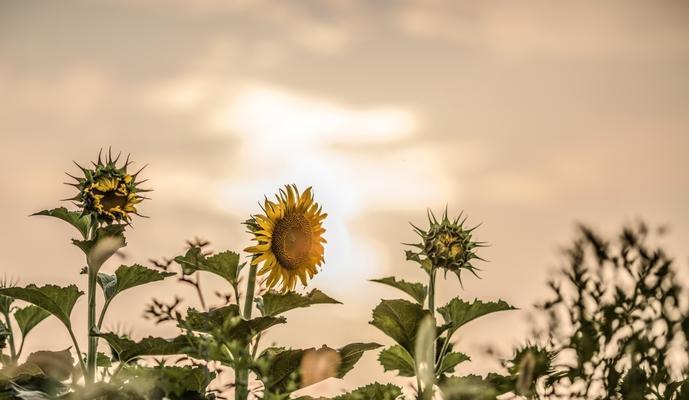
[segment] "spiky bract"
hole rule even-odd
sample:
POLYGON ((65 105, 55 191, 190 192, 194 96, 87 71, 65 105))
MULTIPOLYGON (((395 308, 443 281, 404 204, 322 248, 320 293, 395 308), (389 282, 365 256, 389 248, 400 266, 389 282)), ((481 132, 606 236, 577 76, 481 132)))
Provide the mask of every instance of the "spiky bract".
POLYGON ((83 173, 83 177, 77 177, 67 174, 77 181, 71 185, 77 188, 78 194, 72 199, 81 210, 83 215, 88 215, 100 224, 129 223, 133 215, 139 215, 136 207, 145 197, 140 194, 149 191, 138 187, 142 182, 137 182, 137 177, 143 168, 132 174, 127 171, 131 163, 128 157, 122 166, 116 166, 120 156, 113 158, 109 151, 104 161, 100 152, 96 163, 92 162, 93 168, 85 168, 77 164, 83 173))
POLYGON ((470 228, 465 227, 466 218, 462 218, 462 213, 454 219, 449 218, 445 209, 440 222, 430 209, 428 212, 429 228, 425 231, 413 225, 414 229, 423 241, 417 244, 409 244, 420 250, 416 252, 410 252, 412 258, 419 260, 423 257, 430 263, 430 270, 442 269, 446 272, 454 272, 461 281, 460 272, 466 269, 476 275, 477 268, 472 264, 476 260, 484 260, 476 254, 477 248, 486 246, 483 242, 474 241, 471 234, 478 226, 470 228))

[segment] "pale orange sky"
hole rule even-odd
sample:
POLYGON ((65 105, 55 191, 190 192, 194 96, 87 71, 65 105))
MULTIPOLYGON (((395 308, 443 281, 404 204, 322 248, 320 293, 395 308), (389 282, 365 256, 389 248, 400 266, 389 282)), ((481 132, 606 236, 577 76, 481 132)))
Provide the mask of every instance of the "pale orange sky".
MULTIPOLYGON (((59 206, 58 199, 71 196, 62 171, 76 172, 70 160, 87 163, 102 146, 131 153, 137 162, 151 164, 145 173, 155 191, 140 209, 152 219, 138 219, 128 237, 127 264, 180 253, 185 239, 198 236, 212 240, 214 249, 243 249, 250 241, 239 222, 259 210, 256 202, 285 183, 312 186, 328 214, 326 266, 308 287, 318 287, 346 304, 292 312, 287 326, 275 329, 269 339, 291 346, 340 346, 352 341, 391 342, 367 323, 378 300, 398 295, 366 280, 393 274, 422 279, 412 264, 403 261, 403 243, 415 240, 407 221, 424 224, 425 208, 465 210, 472 222, 483 223, 476 236, 489 243, 481 281, 467 279, 463 292, 454 281, 442 287, 441 298, 504 299, 524 310, 546 293, 544 284, 559 261, 557 250, 573 236, 573 223, 584 221, 608 234, 637 217, 672 228, 665 242, 679 259, 678 268, 687 269, 689 223, 689 8, 682 2, 592 1, 571 2, 339 1, 80 1, 0 1, 0 179, 3 183, 0 240, 3 252, 2 273, 25 282, 85 283, 78 272, 83 262, 77 249, 69 245, 70 229, 52 220, 26 217, 34 211, 59 206)), ((478 361, 461 370, 485 372, 493 366, 480 360, 482 345, 500 343, 507 348, 526 339, 523 310, 472 323, 460 338, 460 346, 478 361)), ((152 294, 164 300, 177 291, 190 299, 191 291, 171 281, 135 291, 113 304, 106 326, 134 327, 138 335, 174 332, 139 317, 152 294)), ((369 353, 345 382, 324 382, 311 392, 331 394, 377 379, 392 380, 369 353)), ((27 349, 67 347, 69 341, 56 320, 49 320, 33 333, 27 349)), ((85 314, 81 302, 74 315, 85 314)))

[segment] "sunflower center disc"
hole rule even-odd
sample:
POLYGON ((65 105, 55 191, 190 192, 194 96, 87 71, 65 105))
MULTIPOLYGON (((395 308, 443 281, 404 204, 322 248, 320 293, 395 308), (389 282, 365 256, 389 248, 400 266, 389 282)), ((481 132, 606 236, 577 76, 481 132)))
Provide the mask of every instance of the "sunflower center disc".
POLYGON ((101 204, 106 211, 118 207, 123 210, 127 204, 127 196, 123 196, 114 190, 104 192, 98 191, 94 191, 95 194, 104 196, 100 200, 101 204))
POLYGON ((312 241, 312 232, 310 224, 306 217, 300 214, 286 214, 282 219, 277 222, 273 233, 272 250, 280 264, 287 269, 297 269, 301 264, 307 260, 311 249, 312 241))

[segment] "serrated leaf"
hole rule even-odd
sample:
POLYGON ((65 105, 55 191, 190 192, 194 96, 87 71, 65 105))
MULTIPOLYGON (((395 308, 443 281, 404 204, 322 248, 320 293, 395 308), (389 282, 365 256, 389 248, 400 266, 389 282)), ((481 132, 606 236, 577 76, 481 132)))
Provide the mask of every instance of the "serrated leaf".
POLYGON ((399 375, 405 377, 411 377, 415 376, 415 364, 413 359, 409 352, 399 345, 395 345, 383 350, 379 355, 378 360, 386 372, 389 371, 397 370, 399 375))
POLYGON ((398 398, 402 395, 402 389, 392 384, 386 384, 374 383, 363 387, 361 387, 349 393, 337 396, 332 400, 394 400, 398 398))
POLYGON ((260 369, 256 366, 252 367, 263 383, 266 391, 274 393, 279 392, 292 391, 298 389, 297 384, 299 380, 299 370, 305 350, 297 349, 286 349, 271 348, 263 351, 257 361, 263 365, 260 369))
POLYGON ((477 375, 471 375, 460 377, 453 377, 446 379, 441 387, 444 399, 449 400, 494 400, 499 396, 510 391, 512 386, 507 378, 490 372, 485 378, 477 375))
POLYGON ((337 350, 340 357, 340 364, 338 370, 337 378, 343 378, 347 373, 353 369, 355 365, 361 358, 366 351, 373 350, 381 347, 381 345, 377 343, 353 343, 344 346, 337 350))
POLYGON ((444 357, 438 369, 437 374, 453 373, 457 365, 461 363, 466 361, 470 361, 470 357, 465 354, 458 352, 448 352, 444 357))
POLYGON ((263 316, 275 316, 293 309, 306 307, 317 304, 342 304, 342 303, 328 296, 318 289, 315 289, 305 295, 294 292, 289 292, 283 293, 272 290, 263 295, 261 300, 257 305, 263 316))
POLYGON ((268 316, 254 318, 250 320, 246 320, 241 317, 238 306, 234 304, 213 309, 207 312, 200 312, 192 308, 188 309, 186 320, 179 326, 182 328, 187 328, 198 332, 211 333, 218 336, 218 338, 228 343, 234 341, 244 344, 248 344, 255 335, 275 325, 285 323, 285 318, 268 316))
POLYGON ((184 256, 179 256, 174 259, 182 268, 185 274, 189 274, 200 271, 204 271, 212 273, 226 280, 233 285, 238 284, 239 273, 243 264, 239 264, 239 254, 231 251, 226 251, 207 257, 202 254, 200 247, 191 247, 184 256))
POLYGON ((167 339, 156 337, 147 337, 137 342, 128 338, 119 336, 113 333, 101 333, 98 336, 106 340, 114 351, 116 352, 120 361, 125 363, 142 356, 157 356, 181 354, 186 354, 186 350, 192 346, 192 340, 189 336, 181 335, 171 339, 167 339))
POLYGON ((475 300, 470 303, 456 297, 443 307, 439 307, 438 311, 445 321, 445 326, 448 330, 448 335, 452 336, 453 333, 462 326, 473 320, 492 313, 502 311, 512 310, 516 309, 507 303, 501 300, 494 302, 483 302, 479 300, 475 300))
POLYGON ((106 300, 111 300, 118 294, 128 289, 138 286, 165 279, 167 277, 175 275, 174 273, 154 270, 137 264, 130 266, 122 265, 115 271, 115 275, 109 275, 101 273, 98 274, 98 282, 104 292, 106 300))
POLYGON ((202 398, 197 396, 206 392, 209 385, 216 375, 205 366, 162 366, 148 367, 137 365, 126 365, 113 379, 122 386, 139 394, 136 398, 152 398, 191 399, 202 398))
POLYGON ((33 284, 23 287, 0 288, 0 294, 28 302, 41 308, 47 311, 59 319, 66 326, 71 329, 70 315, 75 304, 78 298, 85 293, 81 291, 74 285, 70 285, 66 287, 61 287, 54 285, 47 285, 40 287, 33 284))
POLYGON ((17 310, 14 315, 23 338, 25 338, 32 329, 51 314, 42 308, 32 304, 17 310))
POLYGON ((28 364, 32 364, 38 366, 44 374, 58 381, 63 381, 69 379, 72 374, 74 362, 74 360, 69 349, 64 349, 66 350, 56 352, 52 351, 38 351, 30 354, 25 362, 28 364))
POLYGON ((375 326, 398 343, 411 354, 412 354, 419 325, 424 316, 429 315, 428 311, 424 310, 420 305, 404 300, 398 299, 393 300, 382 300, 380 304, 373 310, 373 319, 370 323, 375 326))
POLYGON ((371 280, 373 282, 379 283, 393 287, 398 289, 404 292, 409 295, 416 300, 419 304, 423 305, 425 301, 427 294, 427 287, 423 284, 414 282, 414 283, 401 280, 397 281, 395 277, 387 277, 383 278, 371 280))
POLYGON ((64 207, 49 210, 45 210, 32 214, 34 216, 48 216, 60 219, 68 223, 78 230, 82 235, 82 237, 87 237, 91 222, 90 216, 86 215, 82 215, 78 212, 68 210, 64 207))
POLYGON ((99 367, 108 368, 112 366, 112 362, 111 357, 101 352, 98 352, 96 358, 96 365, 99 367))

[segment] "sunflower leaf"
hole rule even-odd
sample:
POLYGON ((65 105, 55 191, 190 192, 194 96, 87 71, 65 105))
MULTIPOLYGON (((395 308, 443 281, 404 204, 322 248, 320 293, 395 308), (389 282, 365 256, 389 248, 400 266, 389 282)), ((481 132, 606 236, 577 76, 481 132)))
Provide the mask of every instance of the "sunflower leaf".
POLYGON ((51 314, 49 312, 35 305, 31 304, 16 311, 14 315, 20 330, 23 338, 25 338, 32 329, 51 314))
POLYGON ((378 359, 386 372, 389 371, 397 370, 399 375, 405 377, 411 377, 415 376, 415 366, 413 358, 405 349, 398 345, 395 345, 380 352, 378 359))
POLYGON ((386 285, 391 286, 400 290, 406 293, 416 300, 420 305, 424 304, 427 294, 427 287, 421 283, 411 282, 407 282, 403 280, 398 280, 394 277, 387 277, 383 278, 370 280, 373 282, 380 283, 386 285))
POLYGON ((332 400, 367 400, 371 399, 382 400, 394 400, 398 398, 402 395, 402 389, 392 384, 386 384, 374 383, 363 387, 361 387, 351 392, 336 397, 332 400))
POLYGON ((382 300, 379 304, 373 311, 373 319, 370 323, 379 329, 384 333, 393 339, 412 355, 419 325, 424 317, 430 313, 418 304, 400 299, 394 300, 382 300))
POLYGON ((137 342, 128 338, 117 335, 113 333, 102 333, 97 335, 106 340, 118 356, 119 361, 126 363, 136 358, 144 356, 157 356, 181 354, 186 354, 187 350, 192 346, 192 339, 186 335, 181 335, 171 339, 155 337, 147 337, 137 342))
POLYGON ((343 378, 347 373, 353 369, 355 365, 361 358, 365 351, 373 350, 381 347, 381 345, 376 343, 351 343, 337 350, 340 357, 340 363, 336 377, 339 378, 343 378))
POLYGON ((294 292, 287 292, 283 293, 272 290, 263 295, 261 299, 257 299, 257 306, 263 316, 275 316, 293 309, 307 307, 317 304, 342 304, 342 303, 328 296, 318 289, 315 289, 305 295, 294 292))
POLYGON ((458 352, 448 352, 444 357, 436 373, 439 374, 452 373, 455 369, 457 365, 461 363, 466 361, 470 361, 470 357, 465 354, 458 352))
MULTIPOLYGON (((216 377, 216 373, 211 371, 205 366, 172 366, 160 365, 149 367, 138 365, 126 365, 113 379, 118 385, 125 388, 134 389, 139 393, 155 393, 154 398, 181 399, 204 398, 201 394, 206 392, 211 381, 216 377)), ((135 399, 143 398, 139 394, 130 398, 135 399)), ((120 392, 111 397, 120 399, 120 392)))
POLYGON ((248 344, 255 335, 275 325, 285 323, 286 319, 282 317, 264 316, 246 320, 242 318, 237 305, 232 304, 214 309, 207 312, 200 312, 192 308, 188 309, 186 320, 180 323, 180 328, 185 328, 204 333, 212 333, 227 342, 231 342, 235 341, 242 344, 248 344))
POLYGON ((175 257, 174 261, 178 263, 182 268, 184 274, 191 274, 200 271, 204 271, 212 273, 221 277, 234 286, 239 282, 239 274, 244 264, 239 264, 239 254, 231 251, 226 251, 207 257, 202 254, 201 248, 196 246, 189 249, 185 255, 175 257))
POLYGON ((70 315, 77 299, 85 293, 81 291, 74 285, 70 285, 66 287, 61 287, 53 285, 47 285, 40 287, 33 284, 23 287, 18 287, 0 288, 0 294, 28 302, 47 311, 59 319, 67 327, 71 329, 70 315))
POLYGON ((175 275, 175 273, 158 271, 136 264, 131 266, 123 265, 117 268, 114 275, 99 273, 97 282, 103 290, 106 300, 111 301, 117 295, 125 290, 138 286, 162 280, 167 277, 175 275))
POLYGON ((506 378, 494 373, 490 373, 484 378, 477 375, 470 375, 459 377, 449 377, 441 386, 441 391, 445 399, 452 400, 461 400, 465 399, 480 400, 494 400, 500 395, 510 391, 512 386, 506 380, 506 378))
POLYGON ((271 393, 290 392, 299 389, 299 371, 305 350, 295 349, 270 348, 263 351, 252 368, 264 385, 266 392, 271 393))
POLYGON ((68 349, 60 351, 38 351, 30 354, 26 361, 27 364, 31 364, 39 367, 44 374, 58 381, 63 381, 69 379, 72 374, 74 361, 71 353, 68 349))
POLYGON ((32 214, 32 216, 51 216, 62 220, 70 224, 80 232, 84 238, 87 237, 91 222, 91 219, 89 215, 82 215, 80 212, 70 211, 64 207, 60 207, 49 210, 45 210, 32 214))
POLYGON ((448 335, 452 335, 460 327, 473 320, 494 312, 510 310, 516 309, 502 300, 495 302, 483 302, 479 300, 475 300, 470 303, 456 297, 443 307, 439 307, 438 311, 446 322, 445 326, 448 330, 448 335))

